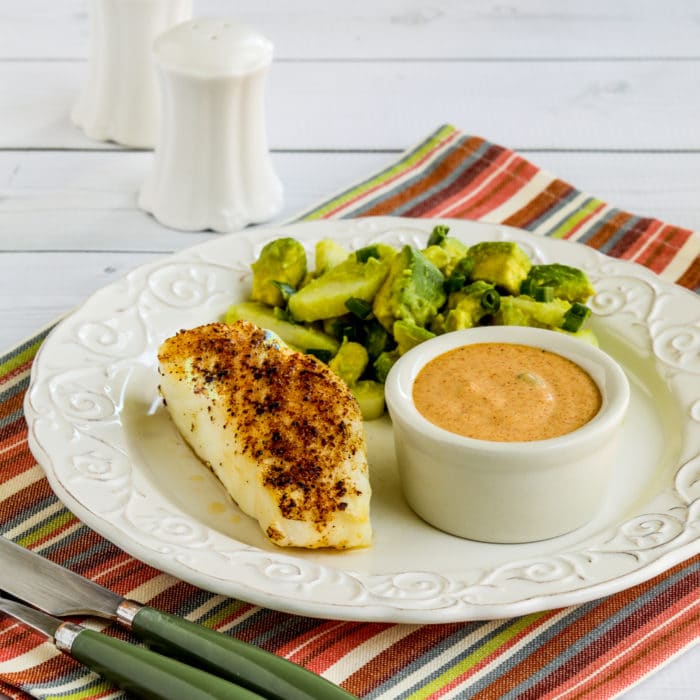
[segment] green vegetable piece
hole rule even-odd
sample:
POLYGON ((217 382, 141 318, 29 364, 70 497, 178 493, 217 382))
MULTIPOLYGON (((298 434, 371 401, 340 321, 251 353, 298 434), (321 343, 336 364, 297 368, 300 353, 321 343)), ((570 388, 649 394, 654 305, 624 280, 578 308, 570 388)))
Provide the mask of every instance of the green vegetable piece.
POLYGON ((317 242, 315 246, 315 275, 318 276, 329 269, 345 261, 351 252, 339 243, 332 239, 322 239, 317 242))
POLYGON ((370 359, 374 360, 389 346, 390 337, 389 333, 374 319, 372 319, 364 325, 365 335, 365 340, 364 344, 367 349, 370 359))
POLYGON ((398 349, 394 349, 394 350, 382 352, 373 363, 374 370, 378 381, 384 383, 391 368, 399 358, 399 354, 398 349))
POLYGON ((409 245, 405 245, 392 261, 388 276, 377 293, 373 305, 374 315, 386 330, 391 332, 395 320, 408 320, 419 326, 427 327, 447 298, 443 288, 444 276, 421 252, 409 245))
POLYGON ((460 291, 449 295, 447 306, 447 311, 442 313, 434 325, 433 330, 437 332, 446 332, 470 328, 478 325, 487 316, 498 310, 500 303, 500 296, 492 284, 482 281, 477 281, 465 287, 460 291))
POLYGON ((488 314, 492 314, 498 311, 500 307, 500 295, 496 289, 496 288, 484 291, 480 298, 480 305, 488 314))
POLYGON ((596 347, 600 346, 598 339, 593 330, 589 328, 585 327, 575 332, 570 332, 560 328, 555 328, 553 330, 575 337, 596 347))
POLYGON ((466 276, 457 274, 452 274, 449 278, 445 280, 444 287, 445 292, 449 295, 449 294, 460 291, 464 287, 466 283, 466 276))
POLYGON ((290 285, 276 280, 271 281, 280 291, 282 295, 283 302, 287 302, 292 295, 296 292, 296 289, 290 285))
POLYGON ((368 318, 372 312, 372 304, 369 302, 359 298, 353 297, 345 301, 345 305, 350 312, 363 321, 368 318))
POLYGON ((535 287, 533 296, 536 301, 541 302, 551 302, 554 298, 554 288, 550 286, 542 286, 540 287, 535 287))
MULTIPOLYGON (((565 299, 571 302, 586 302, 595 291, 586 273, 580 269, 557 263, 531 266, 524 283, 528 287, 552 287, 554 297, 565 299)), ((531 292, 525 291, 521 288, 521 294, 526 293, 532 295, 531 292)))
POLYGON ((366 262, 370 259, 374 258, 379 259, 380 255, 379 249, 377 245, 370 245, 357 250, 355 253, 356 260, 362 263, 366 262))
POLYGON ((531 262, 528 256, 514 241, 492 241, 478 243, 469 248, 468 255, 473 266, 471 272, 472 279, 486 281, 503 288, 511 294, 517 294, 531 267, 531 262))
POLYGON ((380 418, 385 413, 384 385, 378 382, 371 380, 360 380, 350 387, 351 391, 355 397, 359 404, 363 419, 367 421, 380 418))
POLYGON ((238 320, 245 320, 253 323, 259 327, 270 330, 277 334, 285 343, 298 350, 305 351, 309 348, 328 350, 332 355, 336 353, 340 344, 336 339, 320 331, 303 325, 292 323, 278 317, 276 311, 272 308, 257 302, 241 302, 228 308, 225 317, 225 323, 233 323, 238 320))
POLYGON ((591 314, 591 310, 586 306, 578 302, 574 302, 570 309, 564 314, 563 320, 561 326, 562 329, 569 332, 575 333, 580 330, 584 323, 591 314))
POLYGON ((500 325, 530 326, 553 329, 562 327, 564 316, 571 306, 566 300, 556 298, 549 302, 538 302, 528 296, 502 296, 499 310, 495 317, 495 322, 500 325))
MULTIPOLYGON (((429 245, 423 252, 426 257, 447 277, 451 275, 468 254, 469 247, 454 237, 445 237, 439 244, 429 245)), ((459 271, 469 279, 471 271, 471 264, 468 269, 463 268, 459 271)))
POLYGON ((363 345, 355 342, 344 342, 341 346, 336 354, 329 362, 329 367, 350 386, 356 383, 365 370, 369 362, 369 357, 367 351, 363 345))
POLYGON ((433 229, 428 239, 427 244, 428 246, 439 245, 445 240, 449 231, 449 227, 445 225, 436 225, 433 229))
POLYGON ((315 356, 318 359, 325 363, 329 363, 332 357, 332 353, 328 350, 320 348, 308 348, 305 350, 306 354, 315 356))
POLYGON ((311 281, 289 299, 289 309, 292 315, 297 321, 308 322, 342 316, 347 313, 346 301, 351 298, 356 298, 371 302, 388 274, 389 262, 373 257, 368 258, 366 262, 361 262, 351 255, 344 262, 329 269, 321 275, 311 281))
POLYGON ((393 334, 397 344, 399 355, 403 355, 411 349, 426 340, 435 337, 434 333, 409 321, 399 320, 394 323, 393 330, 393 334))
POLYGON ((258 258, 251 266, 253 273, 251 299, 273 306, 283 306, 286 302, 283 294, 279 285, 289 285, 292 289, 296 289, 305 277, 307 270, 307 261, 305 251, 301 243, 292 238, 279 238, 268 243, 264 246, 258 258))

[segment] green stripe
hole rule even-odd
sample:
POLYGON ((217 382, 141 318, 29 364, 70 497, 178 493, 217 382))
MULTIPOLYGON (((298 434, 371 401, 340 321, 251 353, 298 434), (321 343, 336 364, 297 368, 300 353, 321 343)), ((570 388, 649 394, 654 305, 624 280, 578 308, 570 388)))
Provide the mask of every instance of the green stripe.
POLYGON ((197 621, 202 624, 215 629, 227 618, 242 608, 246 603, 236 600, 232 600, 229 604, 215 610, 211 615, 207 615, 202 619, 197 621))
POLYGON ((548 612, 536 613, 520 618, 516 618, 511 625, 482 645, 471 654, 459 660, 459 662, 434 679, 428 684, 423 686, 410 696, 408 700, 419 700, 443 688, 471 668, 479 663, 522 631, 545 616, 548 612))
POLYGON ((303 217, 304 220, 320 219, 337 207, 351 200, 360 194, 391 178, 395 175, 410 168, 422 158, 428 152, 434 149, 437 144, 456 131, 452 125, 445 125, 430 139, 420 148, 410 154, 407 158, 403 158, 393 166, 387 170, 382 171, 378 176, 363 182, 359 185, 326 203, 303 217))
POLYGON ((0 365, 0 377, 3 377, 8 374, 34 357, 44 339, 43 335, 41 338, 17 354, 12 356, 0 365))
POLYGON ((44 523, 43 525, 26 536, 17 540, 18 544, 26 547, 30 547, 35 543, 53 532, 58 530, 73 520, 75 520, 75 516, 67 509, 63 509, 62 511, 44 523))
POLYGON ((584 219, 589 216, 599 207, 604 204, 600 199, 590 198, 587 202, 574 212, 547 236, 553 238, 563 238, 584 219))
MULTIPOLYGON (((101 697, 107 692, 115 690, 115 686, 105 680, 100 680, 92 683, 81 690, 76 690, 66 693, 53 694, 42 696, 45 700, 82 700, 86 698, 101 697)), ((85 675, 88 680, 90 676, 85 675)))

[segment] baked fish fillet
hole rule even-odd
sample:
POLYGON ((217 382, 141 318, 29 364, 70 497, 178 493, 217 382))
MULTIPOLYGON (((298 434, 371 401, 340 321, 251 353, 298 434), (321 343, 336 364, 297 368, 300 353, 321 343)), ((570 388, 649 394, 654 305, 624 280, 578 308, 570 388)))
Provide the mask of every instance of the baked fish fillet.
POLYGON ((173 421, 193 450, 214 472, 241 510, 257 520, 270 541, 282 546, 343 549, 370 545, 372 535, 369 515, 370 489, 363 424, 359 406, 344 382, 319 360, 286 347, 277 336, 248 322, 239 321, 231 325, 216 323, 181 331, 164 341, 158 352, 161 394, 173 421))

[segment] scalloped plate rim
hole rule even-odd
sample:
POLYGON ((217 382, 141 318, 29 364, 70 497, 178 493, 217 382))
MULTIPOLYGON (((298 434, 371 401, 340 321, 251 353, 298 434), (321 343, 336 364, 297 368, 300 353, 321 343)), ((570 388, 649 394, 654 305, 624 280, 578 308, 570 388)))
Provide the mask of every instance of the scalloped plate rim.
MULTIPOLYGON (((500 603, 469 603, 458 606, 439 607, 402 605, 399 599, 381 604, 353 604, 315 600, 311 597, 280 596, 232 579, 220 579, 198 572, 179 561, 175 561, 121 532, 117 526, 91 510, 89 504, 81 503, 59 478, 47 448, 35 434, 36 423, 41 417, 32 404, 32 398, 41 388, 37 378, 52 349, 52 344, 67 324, 78 317, 98 295, 107 293, 129 277, 156 267, 170 260, 178 262, 238 237, 251 243, 267 240, 273 236, 298 234, 311 240, 332 236, 333 229, 343 226, 378 228, 370 232, 358 230, 356 235, 367 240, 390 229, 403 228, 429 230, 435 223, 446 223, 456 229, 493 230, 504 231, 507 237, 530 239, 545 246, 577 246, 616 265, 622 265, 631 277, 649 281, 696 305, 699 299, 690 291, 662 280, 651 271, 637 264, 609 257, 575 242, 542 237, 523 230, 492 223, 445 219, 417 219, 397 217, 368 217, 345 220, 314 220, 252 228, 240 233, 217 237, 135 268, 121 279, 97 291, 57 324, 39 349, 31 370, 30 385, 25 398, 25 414, 29 428, 29 445, 58 498, 87 525, 110 541, 148 564, 210 591, 239 598, 255 604, 286 612, 325 618, 424 624, 505 618, 587 602, 647 581, 700 552, 700 533, 693 539, 627 573, 595 582, 582 588, 528 596, 514 602, 500 603), (316 237, 300 232, 317 228, 316 237)), ((244 549, 260 552, 261 556, 303 567, 304 560, 282 549, 277 556, 244 544, 244 549)), ((414 573, 408 569, 394 574, 414 573)))

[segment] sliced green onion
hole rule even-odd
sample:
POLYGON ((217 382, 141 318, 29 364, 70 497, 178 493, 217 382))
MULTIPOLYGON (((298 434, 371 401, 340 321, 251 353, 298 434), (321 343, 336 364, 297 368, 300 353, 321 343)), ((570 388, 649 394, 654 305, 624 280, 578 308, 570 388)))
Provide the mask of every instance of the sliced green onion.
POLYGON ((534 291, 536 287, 534 280, 527 278, 521 283, 519 292, 521 295, 534 296, 534 291))
POLYGON ((480 301, 481 307, 489 313, 494 313, 498 311, 500 307, 500 294, 494 289, 488 289, 482 295, 480 301))
POLYGON ((372 304, 369 302, 363 299, 355 297, 350 297, 345 303, 346 308, 357 317, 363 320, 367 319, 372 311, 372 304))
POLYGON ((372 319, 365 324, 365 330, 366 338, 365 345, 369 356, 372 360, 379 356, 379 354, 385 350, 389 341, 389 334, 376 319, 372 319))
POLYGON ((541 302, 551 302, 554 298, 554 288, 549 286, 540 286, 534 288, 534 295, 532 295, 536 301, 541 302))
POLYGON ((346 316, 337 319, 332 325, 332 330, 333 334, 337 340, 341 341, 345 340, 355 342, 362 342, 363 334, 362 324, 358 322, 353 322, 354 318, 350 316, 346 316))
POLYGON ((443 286, 444 290, 447 294, 461 290, 464 286, 466 282, 466 279, 464 275, 456 274, 453 273, 449 278, 445 280, 443 286))
POLYGON ((473 258, 466 256, 459 260, 454 269, 452 274, 458 274, 463 275, 467 279, 469 279, 472 273, 474 262, 473 258))
POLYGON ((365 263, 371 258, 380 258, 379 250, 377 245, 372 245, 359 249, 355 252, 356 260, 361 263, 365 263))
POLYGON ((433 229, 428 240, 427 245, 429 246, 434 245, 438 245, 446 238, 449 231, 449 227, 445 225, 436 225, 433 229))
POLYGON ((563 330, 574 333, 578 332, 581 328, 586 319, 590 316, 591 312, 590 308, 576 301, 564 315, 561 327, 563 330))
POLYGON ((306 348, 306 354, 312 355, 326 364, 332 358, 332 354, 329 350, 321 348, 306 348))

